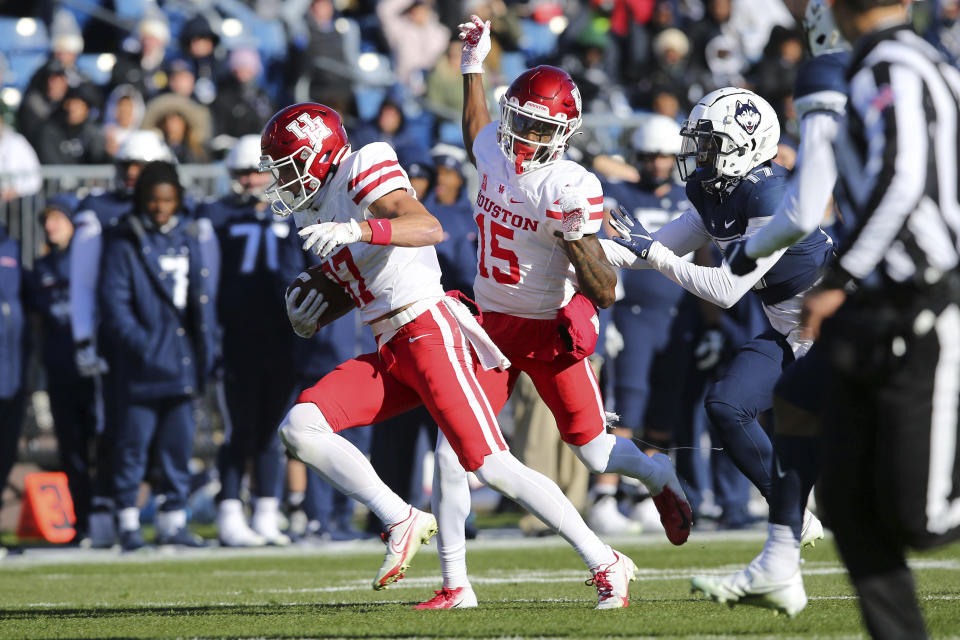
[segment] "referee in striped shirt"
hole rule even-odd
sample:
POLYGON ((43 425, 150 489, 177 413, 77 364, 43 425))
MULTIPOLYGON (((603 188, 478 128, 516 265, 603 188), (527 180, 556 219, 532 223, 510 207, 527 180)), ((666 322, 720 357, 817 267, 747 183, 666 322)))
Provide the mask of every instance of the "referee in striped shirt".
POLYGON ((825 447, 820 502, 858 594, 867 629, 874 638, 922 638, 927 636, 905 557, 906 548, 928 548, 960 538, 960 457, 958 453, 958 405, 960 401, 960 203, 957 198, 960 187, 960 72, 910 29, 905 0, 833 0, 833 13, 840 31, 855 45, 849 76, 848 118, 838 135, 836 151, 839 184, 853 214, 839 255, 824 278, 819 292, 806 300, 807 325, 830 360, 836 382, 824 416, 825 447))

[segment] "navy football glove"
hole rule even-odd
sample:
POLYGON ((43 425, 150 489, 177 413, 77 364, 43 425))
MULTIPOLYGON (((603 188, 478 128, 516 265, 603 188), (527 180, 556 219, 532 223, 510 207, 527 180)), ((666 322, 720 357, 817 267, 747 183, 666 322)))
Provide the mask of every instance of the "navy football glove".
POLYGON ((613 241, 629 249, 641 258, 646 259, 648 252, 654 241, 650 234, 639 221, 637 221, 622 205, 616 210, 611 210, 611 225, 616 230, 620 237, 614 237, 613 241))
POLYGON ((730 245, 726 257, 729 268, 734 275, 743 276, 751 272, 757 268, 757 263, 756 259, 749 257, 746 252, 746 240, 740 240, 730 245))

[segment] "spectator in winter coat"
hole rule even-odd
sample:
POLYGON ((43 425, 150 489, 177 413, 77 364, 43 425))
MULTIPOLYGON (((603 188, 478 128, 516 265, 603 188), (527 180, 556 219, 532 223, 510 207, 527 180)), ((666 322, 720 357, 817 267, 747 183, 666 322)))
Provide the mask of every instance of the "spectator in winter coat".
POLYGON ((186 528, 186 502, 190 486, 189 463, 194 432, 193 399, 201 391, 211 371, 218 352, 215 302, 216 283, 211 282, 216 258, 204 252, 213 230, 207 221, 190 222, 183 208, 183 191, 174 165, 159 160, 145 165, 134 188, 134 212, 121 220, 104 247, 100 299, 105 335, 112 358, 108 364, 125 386, 114 448, 114 480, 121 548, 133 551, 145 545, 139 527, 138 490, 146 475, 148 455, 153 450, 153 460, 162 477, 153 490, 165 498, 156 520, 156 543, 201 546, 205 543, 186 528))

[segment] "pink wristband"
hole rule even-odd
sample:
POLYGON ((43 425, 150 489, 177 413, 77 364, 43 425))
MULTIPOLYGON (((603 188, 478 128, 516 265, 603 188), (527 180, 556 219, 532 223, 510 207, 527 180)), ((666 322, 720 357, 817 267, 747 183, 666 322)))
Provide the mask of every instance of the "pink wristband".
POLYGON ((391 224, 389 219, 376 218, 372 218, 368 220, 371 230, 371 237, 369 243, 373 245, 389 245, 392 237, 392 231, 391 224))

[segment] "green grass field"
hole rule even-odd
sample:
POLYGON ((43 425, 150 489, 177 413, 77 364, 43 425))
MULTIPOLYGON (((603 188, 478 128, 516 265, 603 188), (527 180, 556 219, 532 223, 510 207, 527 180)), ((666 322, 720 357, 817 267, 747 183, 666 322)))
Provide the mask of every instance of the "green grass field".
MULTIPOLYGON (((377 638, 382 637, 669 637, 673 638, 765 636, 809 638, 855 637, 862 635, 855 599, 829 541, 805 553, 805 584, 811 604, 793 621, 768 610, 745 606, 730 609, 689 594, 689 577, 695 573, 729 571, 742 567, 760 548, 763 539, 756 533, 733 540, 707 534, 694 535, 688 544, 678 549, 649 536, 615 544, 641 567, 639 580, 631 586, 631 604, 626 610, 594 611, 595 590, 582 583, 588 576, 575 553, 555 539, 509 539, 472 543, 467 557, 481 606, 475 610, 414 611, 409 607, 440 587, 439 563, 432 545, 423 550, 404 580, 387 591, 373 592, 368 585, 382 558, 381 548, 369 541, 346 546, 248 551, 225 550, 173 553, 156 550, 125 556, 112 552, 38 552, 0 561, 0 638, 76 638, 259 637, 282 638, 323 637, 377 638)), ((912 558, 922 605, 933 637, 960 635, 960 545, 912 558)))

